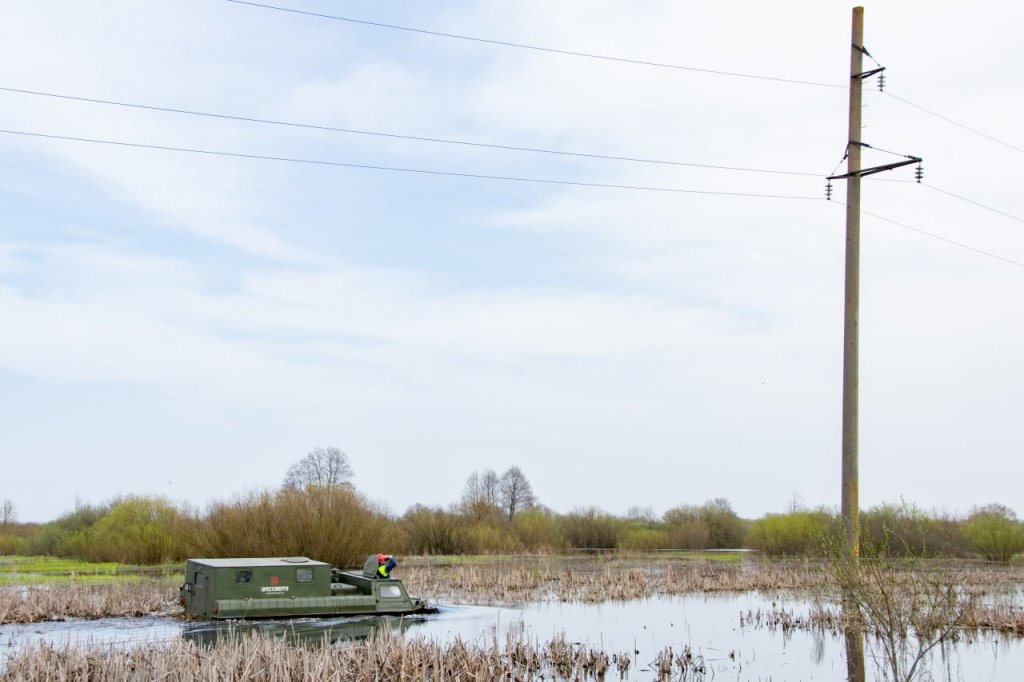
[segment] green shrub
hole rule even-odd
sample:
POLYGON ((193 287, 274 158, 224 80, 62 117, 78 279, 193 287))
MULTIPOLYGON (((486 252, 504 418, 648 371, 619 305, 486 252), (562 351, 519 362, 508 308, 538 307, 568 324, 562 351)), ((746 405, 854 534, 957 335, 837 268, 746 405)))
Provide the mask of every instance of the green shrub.
POLYGON ((349 486, 311 486, 304 489, 284 488, 275 492, 256 492, 237 497, 232 501, 215 503, 204 513, 193 544, 199 553, 209 557, 252 556, 305 556, 342 566, 360 566, 368 554, 380 551, 396 551, 400 538, 394 523, 384 509, 375 506, 349 486))
POLYGON ((591 507, 583 509, 578 509, 559 518, 565 539, 570 547, 580 549, 611 549, 619 546, 619 539, 626 529, 626 522, 595 507, 591 507))
POLYGON ((649 528, 637 528, 633 527, 626 530, 620 537, 618 547, 622 549, 635 550, 657 550, 670 548, 670 545, 667 534, 664 530, 649 528))
POLYGON ((975 510, 963 524, 963 532, 975 551, 990 561, 1007 561, 1014 555, 1024 550, 1024 526, 1017 520, 1016 515, 1011 509, 1001 505, 990 505, 975 510))
POLYGON ((467 535, 465 518, 461 515, 438 508, 431 508, 421 505, 413 505, 399 521, 404 540, 403 546, 405 552, 426 555, 449 554, 464 554, 470 552, 470 543, 467 535))
POLYGON ((108 561, 133 564, 154 564, 182 558, 175 550, 176 543, 174 533, 179 515, 178 511, 167 499, 155 497, 129 497, 116 502, 109 511, 89 527, 76 532, 68 541, 70 555, 88 561, 101 562, 108 561))
POLYGON ((520 545, 511 531, 507 522, 499 524, 477 523, 468 526, 465 531, 468 553, 475 554, 513 553, 520 550, 520 545))
POLYGON ((663 527, 666 534, 668 544, 670 548, 695 550, 709 548, 711 541, 711 530, 699 507, 687 506, 679 506, 666 512, 663 516, 663 527))
POLYGON ((26 540, 24 551, 30 555, 72 557, 79 558, 76 553, 82 540, 82 534, 109 512, 114 502, 98 505, 92 505, 76 500, 75 509, 59 517, 54 521, 42 525, 26 540))
POLYGON ((860 547, 862 557, 912 557, 963 556, 967 549, 958 524, 953 520, 930 516, 913 505, 901 504, 884 504, 860 514, 860 547))
POLYGON ((41 525, 34 534, 26 539, 23 551, 26 555, 43 556, 59 556, 57 549, 67 536, 66 531, 60 527, 57 522, 50 522, 41 525))
POLYGON ((772 555, 795 556, 810 556, 824 554, 829 542, 836 539, 837 522, 834 517, 823 511, 798 511, 785 514, 770 514, 751 522, 747 540, 751 547, 772 555))
POLYGON ((524 550, 534 552, 551 551, 563 548, 565 544, 561 526, 556 516, 549 511, 541 508, 532 508, 524 511, 516 515, 512 521, 512 532, 519 544, 524 550))
POLYGON ((698 509, 700 517, 704 522, 708 529, 709 534, 707 548, 718 549, 733 549, 743 547, 746 539, 746 524, 734 511, 728 501, 722 498, 718 498, 707 502, 698 509))
POLYGON ((30 539, 38 533, 41 525, 34 523, 27 523, 7 522, 6 524, 0 523, 0 555, 12 555, 25 553, 30 539))
POLYGON ((25 543, 24 539, 13 534, 8 533, 0 534, 0 555, 14 555, 21 554, 25 543))

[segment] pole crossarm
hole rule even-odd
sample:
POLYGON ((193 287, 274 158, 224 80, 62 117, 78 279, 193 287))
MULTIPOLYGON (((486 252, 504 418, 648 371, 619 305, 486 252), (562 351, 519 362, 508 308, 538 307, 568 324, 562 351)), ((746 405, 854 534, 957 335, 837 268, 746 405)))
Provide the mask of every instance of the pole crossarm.
POLYGON ((862 177, 882 172, 917 163, 921 163, 924 159, 917 157, 908 157, 907 160, 895 162, 878 166, 852 171, 839 175, 829 176, 826 180, 834 180, 845 179, 853 177, 862 177))
POLYGON ((883 66, 873 69, 857 74, 853 74, 851 77, 852 79, 857 78, 863 80, 877 74, 884 72, 887 68, 883 66))

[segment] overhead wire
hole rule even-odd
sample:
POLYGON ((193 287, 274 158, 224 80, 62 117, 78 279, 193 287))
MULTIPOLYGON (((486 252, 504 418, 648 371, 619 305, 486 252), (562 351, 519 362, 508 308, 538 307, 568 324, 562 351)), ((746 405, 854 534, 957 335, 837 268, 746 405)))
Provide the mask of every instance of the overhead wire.
MULTIPOLYGON (((824 201, 821 197, 789 195, 763 194, 615 184, 468 173, 427 169, 405 168, 246 153, 109 140, 4 129, 0 129, 0 133, 46 139, 118 146, 123 147, 248 159, 338 167, 504 181, 611 189, 740 197, 824 201)), ((1020 267, 1024 268, 1024 263, 954 240, 944 237, 868 211, 862 211, 863 214, 970 251, 1020 267)), ((1020 218, 934 187, 930 188, 1019 220, 1020 218)), ((845 206, 842 201, 833 201, 834 205, 845 206)))
MULTIPOLYGON (((920 229, 881 215, 871 212, 862 210, 861 213, 874 218, 908 230, 987 257, 992 258, 1017 267, 1024 268, 1024 262, 1016 260, 988 251, 924 230, 920 229)), ((845 203, 838 201, 832 202, 836 205, 846 207, 845 203)))
POLYGON ((892 151, 869 144, 863 142, 859 143, 861 147, 872 150, 903 158, 917 158, 910 155, 904 153, 892 151))
MULTIPOLYGON (((721 170, 819 177, 816 173, 717 165, 498 144, 337 127, 111 100, 0 86, 0 91, 138 109, 280 126, 474 147, 616 161, 690 167, 721 170)), ((386 166, 171 146, 0 129, 0 133, 58 140, 166 151, 293 163, 504 181, 628 190, 781 199, 822 200, 809 196, 748 193, 589 182, 509 176, 386 166)), ((273 10, 376 27, 544 52, 639 65, 788 83, 843 88, 847 86, 842 85, 735 72, 567 50, 389 24, 242 0, 226 0, 233 3, 273 10)), ((1023 263, 863 210, 866 215, 979 254, 1021 267, 1023 263)), ((1021 148, 886 91, 881 92, 907 105, 1011 149, 1024 152, 1021 148)), ((930 189, 1023 223, 1023 218, 926 183, 930 189)), ((872 146, 878 151, 901 156, 905 155, 872 146)))
MULTIPOLYGON (((438 31, 310 11, 245 0, 225 0, 231 3, 289 13, 388 29, 536 51, 645 66, 672 69, 722 76, 736 77, 803 85, 846 89, 848 85, 722 70, 593 53, 546 47, 522 43, 438 31)), ((909 106, 977 135, 1016 151, 1024 153, 1024 149, 893 94, 887 90, 879 90, 883 94, 909 106)), ((866 55, 876 64, 881 66, 873 56, 865 51, 866 55)))
POLYGON ((1016 221, 1024 223, 1024 218, 957 194, 926 183, 920 183, 932 190, 948 196, 998 214, 1016 221))
POLYGON ((300 15, 333 20, 374 27, 501 46, 585 58, 636 65, 702 73, 711 75, 735 77, 792 84, 847 89, 847 84, 829 83, 722 70, 593 53, 546 47, 522 43, 444 32, 322 13, 244 0, 227 0, 227 2, 300 15))
POLYGON ((0 133, 19 136, 153 150, 301 164, 406 173, 540 184, 655 192, 798 200, 824 200, 820 197, 797 195, 766 194, 681 188, 616 184, 497 175, 415 168, 397 167, 335 161, 247 153, 131 142, 5 129, 0 129, 0 133))
POLYGON ((480 148, 564 156, 591 159, 698 168, 728 171, 815 177, 820 177, 818 173, 710 164, 659 159, 580 152, 534 147, 530 147, 404 134, 399 133, 348 128, 204 111, 64 94, 44 91, 0 86, 0 92, 4 92, 144 110, 286 127, 371 136, 414 141, 455 145, 480 148))
MULTIPOLYGON (((1024 153, 1024 148, 1023 148, 977 129, 926 108, 920 104, 915 103, 906 98, 895 95, 889 90, 884 89, 881 85, 877 88, 870 88, 870 92, 879 92, 929 115, 980 136, 992 141, 1010 148, 1016 152, 1024 153)), ((865 48, 862 52, 878 67, 884 69, 878 59, 874 58, 865 48)))
MULTIPOLYGON (((603 183, 469 173, 429 169, 407 168, 236 152, 110 140, 5 129, 0 129, 0 133, 19 136, 153 150, 247 159, 347 168, 515 182, 609 189, 738 197, 825 201, 822 197, 795 195, 766 194, 603 183)), ((1013 265, 1024 268, 1024 263, 954 240, 923 230, 869 211, 861 211, 864 214, 928 237, 1013 265)), ((979 206, 1017 220, 1023 219, 941 189, 928 185, 932 189, 979 206)), ((834 205, 845 206, 842 201, 833 201, 834 205)))
POLYGON ((976 135, 984 138, 1015 151, 1024 153, 1024 148, 1015 145, 943 115, 903 98, 893 94, 887 90, 881 93, 904 104, 930 115, 976 135))

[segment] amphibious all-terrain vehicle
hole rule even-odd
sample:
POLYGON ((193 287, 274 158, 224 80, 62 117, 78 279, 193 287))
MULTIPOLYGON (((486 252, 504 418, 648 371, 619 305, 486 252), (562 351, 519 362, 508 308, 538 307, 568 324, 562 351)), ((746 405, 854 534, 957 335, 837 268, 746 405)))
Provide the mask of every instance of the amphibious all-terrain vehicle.
POLYGON ((375 555, 368 558, 360 574, 332 568, 329 564, 304 557, 260 558, 189 559, 186 563, 184 584, 180 587, 180 602, 184 607, 186 617, 206 619, 236 619, 350 615, 363 614, 402 614, 423 613, 429 610, 424 600, 409 597, 401 581, 393 578, 382 578, 378 573, 379 562, 375 555))

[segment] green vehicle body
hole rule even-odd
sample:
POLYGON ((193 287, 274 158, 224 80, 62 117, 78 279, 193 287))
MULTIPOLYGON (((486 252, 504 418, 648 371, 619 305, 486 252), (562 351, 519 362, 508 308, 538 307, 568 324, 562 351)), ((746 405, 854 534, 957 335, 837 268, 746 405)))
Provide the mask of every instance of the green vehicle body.
POLYGON ((406 614, 427 612, 426 602, 409 597, 401 581, 393 578, 380 579, 376 574, 378 564, 375 555, 367 559, 361 573, 341 571, 324 562, 312 560, 305 557, 190 559, 186 562, 184 583, 180 589, 180 601, 188 618, 224 619, 273 618, 373 614, 406 614))

